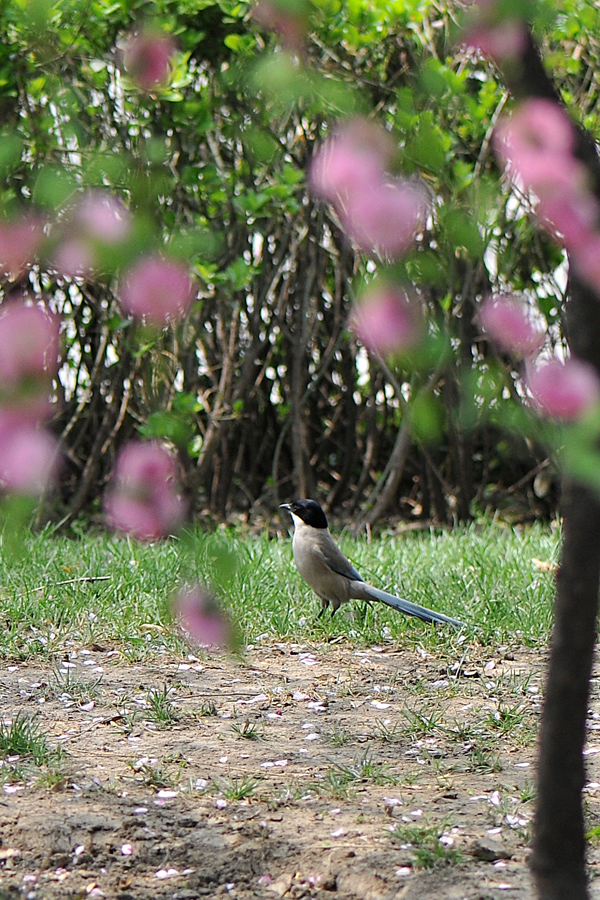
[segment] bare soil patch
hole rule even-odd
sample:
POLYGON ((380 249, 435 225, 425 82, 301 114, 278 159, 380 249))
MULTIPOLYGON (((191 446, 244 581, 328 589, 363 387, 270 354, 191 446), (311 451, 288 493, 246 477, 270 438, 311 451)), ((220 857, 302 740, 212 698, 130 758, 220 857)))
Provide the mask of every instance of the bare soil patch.
MULTIPOLYGON (((243 661, 217 654, 185 661, 167 658, 151 665, 127 664, 117 652, 97 647, 73 651, 54 666, 20 662, 3 663, 0 690, 4 720, 34 715, 53 746, 62 748, 62 759, 39 768, 9 757, 0 769, 0 898, 24 897, 30 900, 100 897, 122 900, 192 900, 206 897, 285 898, 489 900, 532 897, 527 861, 533 802, 536 728, 541 704, 543 661, 538 653, 524 648, 467 648, 460 659, 450 660, 391 646, 358 650, 344 643, 321 646, 274 645, 250 647, 243 661)), ((589 743, 586 799, 591 828, 598 824, 599 746, 589 743)), ((600 862, 594 846, 590 855, 592 875, 600 862)), ((591 736, 600 713, 591 712, 591 736)), ((593 709, 600 708, 593 683, 593 709)))

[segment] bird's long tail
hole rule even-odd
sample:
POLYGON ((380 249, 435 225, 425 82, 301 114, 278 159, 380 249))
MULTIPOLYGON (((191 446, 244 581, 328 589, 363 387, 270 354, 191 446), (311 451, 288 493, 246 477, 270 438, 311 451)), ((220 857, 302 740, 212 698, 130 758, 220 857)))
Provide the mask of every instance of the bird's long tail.
POLYGON ((414 616, 426 622, 448 624, 456 628, 463 628, 463 623, 458 620, 447 616, 414 603, 397 597, 370 585, 362 583, 361 588, 362 599, 369 599, 379 601, 406 614, 414 616))

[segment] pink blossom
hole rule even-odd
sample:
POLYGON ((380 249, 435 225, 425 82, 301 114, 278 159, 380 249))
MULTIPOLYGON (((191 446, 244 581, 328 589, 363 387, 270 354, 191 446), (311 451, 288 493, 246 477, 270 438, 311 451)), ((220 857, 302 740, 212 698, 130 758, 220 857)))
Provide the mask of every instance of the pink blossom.
POLYGON ((9 302, 0 305, 0 378, 3 382, 0 389, 5 389, 8 382, 12 389, 30 379, 49 379, 55 374, 58 366, 59 342, 59 320, 40 305, 28 305, 19 301, 9 302))
POLYGON ((544 335, 531 324, 525 305, 508 296, 495 296, 486 301, 481 309, 480 319, 484 329, 501 349, 518 357, 523 358, 537 354, 543 345, 544 335))
POLYGON ((129 37, 122 51, 123 66, 128 74, 141 90, 148 91, 165 86, 169 82, 172 66, 172 58, 175 51, 175 41, 170 35, 158 31, 152 28, 148 28, 129 37))
POLYGON ((176 466, 173 458, 164 447, 155 442, 130 441, 119 453, 115 466, 113 480, 106 496, 105 507, 109 521, 114 528, 127 532, 138 540, 155 541, 168 535, 178 528, 184 518, 184 503, 178 492, 176 480, 176 466))
POLYGON ((584 177, 583 166, 573 157, 574 133, 572 124, 566 112, 555 102, 543 99, 533 99, 522 103, 509 119, 499 126, 494 137, 496 149, 500 155, 514 170, 522 180, 525 187, 534 191, 540 198, 556 196, 556 192, 571 192, 581 190, 584 177))
POLYGON ((477 50, 482 54, 497 62, 512 59, 521 54, 526 45, 527 33, 524 23, 517 19, 509 19, 494 25, 488 25, 481 23, 477 23, 466 29, 462 37, 462 42, 472 48, 477 50))
POLYGON ((85 237, 77 237, 71 236, 62 241, 56 249, 53 258, 53 263, 57 271, 63 276, 67 278, 83 277, 89 275, 93 270, 96 263, 96 255, 94 249, 85 237))
POLYGON ((27 216, 13 221, 4 220, 0 222, 0 269, 3 273, 16 277, 28 266, 32 264, 38 251, 43 238, 43 224, 39 218, 32 216, 27 216))
POLYGON ((600 400, 600 378, 592 366, 577 359, 571 358, 564 362, 554 359, 535 367, 531 365, 526 374, 526 384, 539 410, 552 418, 567 420, 575 420, 581 417, 588 408, 600 400))
POLYGON ((362 250, 368 253, 376 252, 383 257, 395 258, 406 252, 412 243, 418 230, 423 226, 426 205, 424 195, 416 186, 407 182, 396 181, 392 183, 371 184, 366 189, 354 189, 348 196, 340 213, 342 221, 348 234, 362 250))
POLYGON ((157 325, 166 325, 169 321, 183 317, 190 305, 194 295, 194 289, 187 267, 181 263, 158 256, 148 256, 141 259, 125 274, 119 293, 119 299, 124 310, 134 316, 143 318, 157 325))
POLYGON ((357 335, 366 348, 383 355, 410 349, 419 341, 422 335, 422 326, 416 310, 401 287, 382 282, 374 285, 368 290, 355 306, 350 322, 357 335))
POLYGON ((59 458, 58 440, 45 429, 37 427, 35 423, 17 418, 9 411, 0 411, 0 484, 5 490, 30 496, 40 495, 50 486, 58 472, 59 458))
POLYGON ((571 260, 574 268, 577 272, 596 292, 600 294, 600 232, 590 232, 582 236, 578 244, 573 247, 571 260))
POLYGON ((552 196, 547 196, 539 203, 537 214, 541 223, 554 238, 559 239, 571 251, 579 252, 583 246, 591 243, 599 216, 600 209, 593 195, 584 190, 576 190, 571 192, 558 191, 552 196))
POLYGON ((131 231, 131 216, 122 202, 107 192, 94 190, 86 193, 75 212, 75 223, 82 226, 90 237, 107 244, 115 244, 125 239, 131 231))
POLYGON ((368 120, 357 118, 344 123, 316 153, 310 166, 309 179, 312 190, 324 199, 336 203, 347 198, 350 193, 356 190, 368 191, 372 186, 378 186, 384 179, 387 166, 391 163, 394 149, 390 136, 368 120))
POLYGON ((253 11, 253 15, 257 22, 265 28, 276 32, 281 36, 283 44, 289 49, 297 52, 301 51, 308 24, 308 19, 304 5, 297 2, 290 3, 289 0, 259 0, 253 11))
POLYGON ((232 645, 232 632, 231 621, 213 596, 201 584, 183 588, 174 598, 174 608, 177 619, 186 633, 197 643, 202 646, 227 647, 232 645))

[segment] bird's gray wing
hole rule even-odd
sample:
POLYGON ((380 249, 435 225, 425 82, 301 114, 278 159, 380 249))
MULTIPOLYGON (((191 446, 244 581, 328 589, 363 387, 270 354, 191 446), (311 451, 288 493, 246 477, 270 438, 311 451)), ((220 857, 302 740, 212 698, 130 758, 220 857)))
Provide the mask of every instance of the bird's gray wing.
POLYGON ((360 575, 338 547, 331 536, 327 535, 329 539, 321 541, 320 546, 324 558, 329 568, 338 574, 353 581, 364 581, 360 575))

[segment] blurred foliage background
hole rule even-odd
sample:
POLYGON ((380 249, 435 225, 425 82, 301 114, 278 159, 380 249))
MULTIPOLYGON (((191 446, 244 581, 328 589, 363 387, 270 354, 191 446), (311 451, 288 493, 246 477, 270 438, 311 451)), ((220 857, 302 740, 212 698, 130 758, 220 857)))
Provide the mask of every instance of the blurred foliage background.
MULTIPOLYGON (((132 236, 103 255, 93 275, 68 277, 57 272, 50 253, 26 273, 1 277, 2 301, 24 292, 40 296, 63 317, 63 358, 55 388, 54 428, 67 456, 59 495, 42 506, 38 521, 96 518, 118 447, 135 433, 167 439, 177 450, 185 489, 196 517, 261 516, 292 495, 318 497, 328 509, 372 525, 384 516, 447 523, 495 509, 519 519, 554 515, 557 499, 548 454, 533 432, 520 430, 513 401, 521 392, 518 370, 480 335, 477 308, 491 292, 516 292, 534 301, 551 346, 561 345, 560 315, 567 283, 562 251, 535 228, 529 203, 506 184, 491 149, 492 131, 512 103, 490 64, 457 42, 463 4, 417 0, 311 0, 305 5, 309 21, 304 59, 288 55, 252 16, 251 4, 232 0, 6 0, 0 4, 0 184, 2 216, 9 221, 32 210, 49 215, 57 229, 67 226, 74 199, 87 188, 102 188, 122 200, 135 217, 132 236), (372 278, 379 264, 354 252, 329 206, 311 197, 305 179, 310 156, 338 119, 355 114, 370 114, 395 135, 398 171, 421 178, 431 194, 431 214, 414 250, 394 271, 413 285, 431 337, 418 357, 383 360, 368 354, 347 327, 357 285, 372 278), (185 320, 160 331, 124 317, 115 298, 119 272, 142 253, 160 249, 191 264, 198 296, 185 320), (143 93, 120 70, 118 49, 131 31, 149 23, 173 37, 177 45, 169 86, 143 93)), ((536 26, 547 63, 575 117, 598 135, 599 22, 595 8, 582 0, 536 5, 536 26)))

